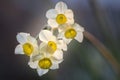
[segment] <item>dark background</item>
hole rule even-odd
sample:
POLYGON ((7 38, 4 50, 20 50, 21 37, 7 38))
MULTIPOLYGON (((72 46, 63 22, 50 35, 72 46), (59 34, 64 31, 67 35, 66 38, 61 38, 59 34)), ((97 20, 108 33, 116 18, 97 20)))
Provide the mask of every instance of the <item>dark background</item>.
MULTIPOLYGON (((65 55, 64 53, 64 62, 60 64, 60 69, 56 70, 51 70, 46 74, 41 77, 39 77, 36 71, 36 70, 31 69, 28 65, 29 58, 23 55, 16 55, 14 54, 14 50, 16 46, 18 43, 16 39, 16 34, 19 32, 26 32, 31 33, 32 36, 36 36, 43 27, 47 22, 47 18, 45 16, 46 11, 51 8, 54 8, 55 4, 60 0, 0 0, 0 80, 119 80, 119 77, 111 66, 103 57, 100 53, 88 40, 84 39, 83 43, 79 44, 78 42, 74 41, 68 45, 68 50, 65 55)), ((74 13, 75 17, 75 21, 84 27, 85 29, 86 30, 90 32, 102 42, 111 52, 118 62, 120 62, 120 0, 61 0, 63 1, 67 3, 68 7, 72 9, 74 13)))

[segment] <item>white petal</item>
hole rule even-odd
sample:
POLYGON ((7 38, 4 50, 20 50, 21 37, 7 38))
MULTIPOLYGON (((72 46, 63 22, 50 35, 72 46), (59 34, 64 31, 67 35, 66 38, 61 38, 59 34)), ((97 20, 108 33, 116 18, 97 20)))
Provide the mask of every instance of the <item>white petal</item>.
POLYGON ((22 45, 17 45, 15 49, 15 54, 24 54, 23 51, 22 45))
POLYGON ((63 39, 66 44, 69 44, 72 40, 73 39, 69 39, 63 38, 63 39))
POLYGON ((58 13, 57 12, 55 9, 51 9, 46 12, 46 16, 49 20, 49 18, 54 18, 55 19, 58 13))
POLYGON ((31 68, 36 69, 38 66, 38 61, 34 61, 34 62, 30 60, 28 64, 31 68))
POLYGON ((37 44, 37 40, 33 37, 32 36, 28 36, 27 40, 28 38, 28 42, 29 41, 34 44, 37 44))
POLYGON ((67 9, 67 5, 63 2, 61 1, 57 3, 55 7, 56 11, 57 10, 59 14, 64 13, 67 9))
POLYGON ((66 10, 65 12, 65 16, 68 18, 72 19, 74 17, 73 12, 73 11, 69 9, 70 10, 66 10))
POLYGON ((77 41, 81 43, 83 40, 83 32, 77 32, 77 34, 75 38, 77 41))
POLYGON ((39 39, 44 42, 48 42, 53 36, 52 32, 51 32, 47 30, 41 30, 41 32, 39 34, 39 39))
POLYGON ((80 25, 76 23, 72 26, 76 29, 75 30, 83 32, 84 31, 84 27, 80 26, 80 25))
POLYGON ((40 44, 40 51, 42 47, 43 49, 47 44, 43 42, 41 43, 40 44))
POLYGON ((66 43, 62 40, 59 40, 58 47, 60 49, 64 49, 62 50, 67 51, 67 47, 66 43))
POLYGON ((18 42, 21 43, 25 43, 27 41, 27 37, 31 35, 27 33, 21 33, 23 32, 19 33, 18 33, 16 37, 18 42))
POLYGON ((44 55, 44 54, 39 53, 37 54, 33 55, 35 56, 30 56, 30 61, 34 61, 33 62, 37 61, 45 56, 44 55))
POLYGON ((57 59, 58 60, 64 59, 63 58, 63 54, 62 50, 56 50, 54 54, 53 53, 53 57, 57 59))
POLYGON ((58 38, 62 39, 61 38, 63 39, 61 40, 63 40, 66 45, 70 43, 72 39, 69 39, 65 38, 64 33, 65 32, 61 32, 60 34, 59 32, 58 38))
POLYGON ((63 31, 58 29, 59 31, 59 33, 57 37, 58 39, 62 39, 64 36, 64 32, 63 31))
POLYGON ((67 18, 67 22, 66 23, 70 24, 74 24, 74 19, 72 18, 67 18))
POLYGON ((55 19, 48 19, 48 24, 49 24, 51 28, 57 28, 58 26, 58 24, 55 19))
POLYGON ((77 36, 75 38, 78 42, 82 42, 83 40, 83 36, 84 28, 78 24, 76 22, 73 27, 74 27, 74 28, 77 32, 77 36))
POLYGON ((41 76, 47 73, 48 71, 48 69, 44 69, 38 68, 37 71, 39 76, 41 76))
POLYGON ((39 48, 41 53, 47 52, 46 51, 47 45, 48 44, 43 42, 41 43, 39 48))
POLYGON ((63 45, 63 50, 66 51, 67 51, 67 46, 65 42, 63 45))
POLYGON ((62 60, 64 59, 59 60, 55 59, 57 58, 51 57, 51 60, 53 64, 57 63, 55 64, 59 64, 64 61, 62 60))
POLYGON ((54 62, 50 68, 51 69, 58 69, 59 68, 59 64, 55 63, 54 62))

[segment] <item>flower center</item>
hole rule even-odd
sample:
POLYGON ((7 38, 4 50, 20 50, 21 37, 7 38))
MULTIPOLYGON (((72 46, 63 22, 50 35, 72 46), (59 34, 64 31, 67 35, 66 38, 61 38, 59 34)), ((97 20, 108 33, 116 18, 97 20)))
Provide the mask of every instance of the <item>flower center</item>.
POLYGON ((58 24, 62 24, 66 23, 67 19, 65 15, 63 14, 58 14, 56 18, 56 20, 58 24))
POLYGON ((52 41, 49 41, 47 47, 48 52, 50 53, 54 53, 56 51, 57 47, 56 43, 52 41))
POLYGON ((73 39, 77 34, 76 30, 72 28, 68 29, 67 29, 64 34, 64 36, 68 39, 73 39))
POLYGON ((40 68, 45 69, 49 69, 51 67, 52 63, 50 59, 48 58, 44 58, 40 60, 39 60, 38 64, 40 68))
POLYGON ((30 43, 26 43, 24 44, 23 45, 23 49, 24 53, 28 56, 30 56, 34 49, 32 45, 30 43))

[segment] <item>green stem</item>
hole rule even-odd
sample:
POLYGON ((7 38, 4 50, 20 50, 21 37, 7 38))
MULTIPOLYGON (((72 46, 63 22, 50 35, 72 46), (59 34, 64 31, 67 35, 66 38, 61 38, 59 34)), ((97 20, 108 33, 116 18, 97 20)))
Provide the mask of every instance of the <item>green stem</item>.
POLYGON ((35 37, 37 41, 39 38, 39 34, 35 37))
POLYGON ((118 75, 119 73, 120 75, 120 66, 118 62, 116 60, 112 55, 110 51, 96 38, 90 33, 88 31, 84 31, 84 33, 83 33, 86 39, 87 39, 100 51, 101 55, 103 55, 106 60, 110 63, 118 75))

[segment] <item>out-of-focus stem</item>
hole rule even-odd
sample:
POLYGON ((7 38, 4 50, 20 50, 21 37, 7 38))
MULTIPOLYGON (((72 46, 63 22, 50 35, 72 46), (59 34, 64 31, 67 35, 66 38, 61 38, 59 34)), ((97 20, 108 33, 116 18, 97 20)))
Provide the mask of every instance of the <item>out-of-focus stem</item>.
POLYGON ((39 38, 39 34, 35 37, 37 41, 39 38))
POLYGON ((117 74, 120 74, 120 66, 118 62, 116 60, 112 55, 108 49, 96 38, 90 33, 88 31, 84 31, 84 33, 83 33, 86 39, 87 39, 100 51, 101 55, 103 55, 106 60, 110 63, 115 70, 117 74))

